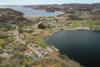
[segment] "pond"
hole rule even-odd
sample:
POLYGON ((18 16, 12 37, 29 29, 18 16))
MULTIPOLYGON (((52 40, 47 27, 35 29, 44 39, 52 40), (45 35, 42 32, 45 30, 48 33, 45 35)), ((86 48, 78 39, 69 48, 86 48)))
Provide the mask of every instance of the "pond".
POLYGON ((61 52, 65 54, 69 57, 77 61, 86 67, 100 67, 100 32, 88 31, 62 31, 54 33, 50 38, 49 36, 46 40, 46 43, 50 45, 53 45, 59 49, 60 49, 61 52))

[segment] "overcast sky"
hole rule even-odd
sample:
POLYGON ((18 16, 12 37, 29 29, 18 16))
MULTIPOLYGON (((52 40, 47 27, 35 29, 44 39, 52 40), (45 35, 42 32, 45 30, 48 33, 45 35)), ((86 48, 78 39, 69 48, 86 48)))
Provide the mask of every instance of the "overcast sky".
POLYGON ((69 3, 100 3, 100 0, 0 0, 0 5, 31 5, 44 4, 56 4, 69 3))

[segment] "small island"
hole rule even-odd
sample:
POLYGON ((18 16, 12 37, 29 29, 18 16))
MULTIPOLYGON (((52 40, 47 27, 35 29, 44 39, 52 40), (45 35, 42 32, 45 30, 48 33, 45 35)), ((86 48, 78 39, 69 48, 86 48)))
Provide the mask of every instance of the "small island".
POLYGON ((55 12, 55 10, 53 9, 48 8, 46 9, 45 10, 45 11, 50 12, 55 12))

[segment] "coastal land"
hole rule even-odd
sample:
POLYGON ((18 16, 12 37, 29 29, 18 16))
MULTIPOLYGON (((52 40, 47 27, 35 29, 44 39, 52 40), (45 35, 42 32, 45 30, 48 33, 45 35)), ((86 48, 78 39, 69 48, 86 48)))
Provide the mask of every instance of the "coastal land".
POLYGON ((100 20, 99 22, 100 16, 100 11, 96 9, 91 10, 85 10, 73 9, 71 8, 65 11, 64 10, 64 14, 58 16, 52 17, 54 16, 44 17, 29 17, 23 16, 23 13, 16 11, 12 9, 6 8, 0 8, 0 44, 0 66, 3 67, 39 67, 83 67, 79 63, 73 60, 68 58, 67 56, 60 53, 60 50, 51 45, 51 46, 46 44, 44 39, 50 36, 55 32, 65 30, 88 30, 99 31, 100 29, 100 20))

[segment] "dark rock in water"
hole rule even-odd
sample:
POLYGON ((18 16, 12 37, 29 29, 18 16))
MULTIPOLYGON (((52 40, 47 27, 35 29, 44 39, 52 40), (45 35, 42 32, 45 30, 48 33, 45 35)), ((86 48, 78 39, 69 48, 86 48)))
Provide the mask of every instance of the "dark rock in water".
POLYGON ((55 12, 55 9, 51 8, 47 8, 46 11, 49 12, 55 12))
POLYGON ((55 10, 45 10, 48 12, 55 12, 55 10))

